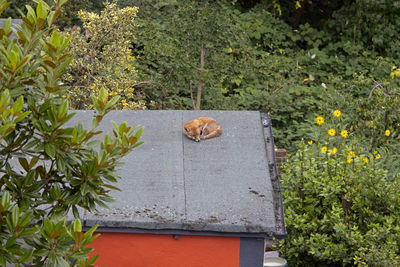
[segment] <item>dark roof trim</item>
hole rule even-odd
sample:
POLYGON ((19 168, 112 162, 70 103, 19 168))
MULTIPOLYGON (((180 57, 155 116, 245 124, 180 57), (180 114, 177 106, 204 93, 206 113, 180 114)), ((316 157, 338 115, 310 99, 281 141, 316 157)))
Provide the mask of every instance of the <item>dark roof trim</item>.
MULTIPOLYGON (((274 236, 274 233, 249 233, 227 232, 223 232, 201 231, 179 230, 173 229, 145 229, 137 228, 117 227, 119 228, 113 227, 97 227, 96 232, 124 233, 129 233, 152 234, 169 234, 178 236, 181 235, 218 236, 221 237, 236 237, 259 238, 263 238, 272 239, 272 236, 274 236)), ((83 227, 83 231, 86 231, 90 229, 90 227, 83 227)))
POLYGON ((271 178, 274 193, 273 195, 274 207, 275 211, 276 229, 274 236, 279 239, 283 239, 287 236, 287 232, 285 224, 283 204, 280 183, 276 164, 275 149, 273 134, 272 129, 272 122, 270 117, 265 113, 261 113, 261 121, 264 128, 265 146, 266 144, 267 157, 271 178))

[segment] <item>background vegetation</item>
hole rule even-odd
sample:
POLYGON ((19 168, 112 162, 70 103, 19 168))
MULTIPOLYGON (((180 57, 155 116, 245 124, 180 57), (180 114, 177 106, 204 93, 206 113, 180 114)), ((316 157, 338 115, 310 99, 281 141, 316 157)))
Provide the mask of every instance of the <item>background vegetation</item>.
MULTIPOLYGON (((280 247, 292 265, 326 264, 331 265, 373 264, 385 259, 397 264, 400 241, 398 223, 397 187, 399 182, 400 70, 400 1, 360 0, 322 1, 262 0, 121 0, 109 5, 92 0, 68 1, 57 25, 72 35, 70 50, 76 57, 64 78, 70 89, 66 94, 75 108, 90 108, 92 104, 81 99, 89 99, 102 88, 108 89, 110 95, 122 95, 117 108, 261 110, 272 117, 276 144, 293 153, 282 175, 289 237, 280 247), (361 149, 350 165, 346 160, 355 145, 361 149), (340 121, 330 120, 333 110, 341 110, 340 121), (348 136, 342 146, 339 133, 346 129, 348 136), (326 124, 316 125, 315 119, 319 115, 327 120, 326 124), (104 39, 98 33, 100 25, 106 33, 104 39), (335 139, 326 132, 335 128, 335 139), (377 208, 374 199, 379 199, 381 208, 377 208), (139 7, 137 13, 128 7, 139 7), (321 147, 327 147, 327 152, 321 152, 321 147), (117 21, 120 28, 110 22, 117 21), (79 8, 86 10, 78 15, 79 8), (312 258, 310 262, 303 261, 308 257, 312 258), (333 146, 338 150, 332 155, 333 146)), ((24 10, 24 4, 32 1, 17 0, 4 14, 18 17, 17 8, 24 10)))
MULTIPOLYGON (((399 81, 389 77, 393 66, 397 66, 400 55, 399 29, 400 25, 400 1, 356 0, 332 1, 328 0, 318 1, 257 0, 247 1, 205 0, 200 1, 158 0, 122 0, 118 2, 120 7, 135 6, 140 8, 134 23, 136 39, 131 38, 131 55, 134 60, 136 72, 132 74, 136 83, 130 89, 118 88, 120 92, 128 89, 130 96, 135 90, 134 97, 126 98, 128 108, 169 109, 214 109, 259 110, 269 113, 273 119, 276 144, 292 151, 296 149, 295 140, 302 139, 308 120, 317 112, 333 107, 341 108, 354 106, 355 101, 367 101, 376 86, 382 91, 398 89, 399 81)), ((61 28, 70 29, 74 26, 84 24, 75 11, 82 9, 99 14, 104 7, 101 1, 81 0, 67 2, 60 24, 61 28)), ((31 0, 15 0, 6 15, 18 16, 16 10, 31 0)), ((86 47, 81 50, 77 55, 88 52, 86 47)))

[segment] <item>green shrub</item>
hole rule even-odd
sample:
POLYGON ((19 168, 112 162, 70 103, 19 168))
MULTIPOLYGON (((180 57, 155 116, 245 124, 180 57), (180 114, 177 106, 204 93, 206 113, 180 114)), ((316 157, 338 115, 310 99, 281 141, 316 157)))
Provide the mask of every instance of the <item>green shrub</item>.
POLYGON ((291 266, 351 266, 355 264, 363 266, 398 266, 400 262, 400 177, 398 170, 395 177, 389 176, 387 171, 381 165, 384 156, 378 151, 371 152, 364 144, 356 133, 346 121, 347 114, 342 114, 339 110, 335 110, 326 117, 320 116, 316 117, 313 139, 300 142, 297 152, 290 155, 288 161, 283 166, 281 176, 286 224, 288 232, 288 237, 280 242, 280 248, 291 266))
MULTIPOLYGON (((386 68, 386 79, 383 75, 378 81, 374 76, 363 74, 356 74, 347 83, 352 85, 347 88, 340 88, 330 92, 329 97, 326 97, 326 103, 322 106, 326 108, 332 106, 340 110, 346 115, 341 117, 341 124, 345 126, 358 141, 360 145, 367 151, 371 153, 375 151, 379 152, 382 156, 380 163, 381 167, 389 171, 389 176, 396 176, 398 171, 397 168, 400 158, 400 154, 398 148, 400 144, 400 138, 398 130, 400 126, 400 97, 398 93, 398 89, 400 85, 400 80, 395 77, 395 66, 391 75, 393 79, 390 76, 390 68, 386 68)), ((319 140, 315 134, 315 130, 311 127, 303 130, 304 135, 314 140, 319 140)), ((334 81, 333 86, 344 85, 342 81, 334 81)), ((330 115, 320 112, 324 116, 330 115)))
POLYGON ((94 108, 90 101, 92 95, 97 95, 101 88, 107 89, 111 95, 117 95, 121 97, 121 101, 117 103, 115 107, 121 109, 137 109, 145 107, 143 103, 138 99, 134 92, 136 83, 136 72, 134 66, 134 58, 130 48, 132 39, 134 38, 134 20, 137 10, 135 7, 118 8, 116 1, 109 3, 105 3, 105 9, 101 11, 100 15, 92 12, 80 11, 79 16, 83 24, 83 31, 81 32, 79 28, 72 33, 71 45, 69 47, 69 52, 74 55, 74 59, 68 69, 68 74, 66 79, 71 87, 67 95, 75 109, 89 109, 94 108))
MULTIPOLYGON (((92 98, 96 115, 89 130, 85 130, 81 123, 74 125, 65 125, 75 114, 68 112, 70 102, 62 96, 68 88, 63 85, 62 78, 72 58, 66 51, 70 39, 56 30, 54 23, 65 0, 57 0, 55 4, 55 9, 51 9, 45 2, 39 0, 35 10, 29 6, 21 24, 17 30, 11 30, 11 18, 0 30, 0 216, 0 265, 25 266, 92 266, 97 257, 88 258, 88 254, 92 249, 86 246, 95 238, 93 234, 95 227, 84 233, 79 218, 78 207, 92 211, 99 205, 104 206, 112 200, 108 192, 115 188, 116 176, 116 168, 121 165, 121 158, 143 142, 138 142, 143 129, 131 128, 124 123, 120 125, 114 124, 114 138, 107 134, 103 141, 92 140, 99 132, 97 127, 113 105, 118 101, 117 97, 109 99, 106 90, 101 90, 99 96, 92 98), (71 210, 76 220, 68 225, 65 217, 71 210), (13 31, 17 39, 10 39, 13 31)), ((0 13, 10 4, 5 0, 0 0, 0 13)))

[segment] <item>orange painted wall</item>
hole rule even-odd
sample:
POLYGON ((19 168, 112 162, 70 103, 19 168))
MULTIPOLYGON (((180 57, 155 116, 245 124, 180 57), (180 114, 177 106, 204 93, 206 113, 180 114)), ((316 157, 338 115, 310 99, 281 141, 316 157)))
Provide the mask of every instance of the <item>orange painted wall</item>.
POLYGON ((232 267, 239 266, 240 237, 221 237, 199 236, 179 236, 179 239, 174 239, 172 235, 166 235, 122 233, 101 233, 101 235, 88 246, 96 249, 90 255, 100 254, 100 256, 94 265, 101 267, 187 267, 211 267, 215 266, 222 267, 232 267))

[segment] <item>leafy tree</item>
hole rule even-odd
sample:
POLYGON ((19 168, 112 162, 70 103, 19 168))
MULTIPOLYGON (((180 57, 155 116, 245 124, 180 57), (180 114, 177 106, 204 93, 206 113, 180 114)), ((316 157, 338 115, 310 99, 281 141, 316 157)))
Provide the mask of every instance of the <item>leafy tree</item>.
POLYGON ((247 36, 242 34, 234 19, 237 14, 232 7, 232 4, 222 1, 129 1, 139 7, 138 27, 134 44, 134 51, 137 55, 137 66, 139 83, 136 87, 149 99, 161 100, 160 106, 164 108, 191 108, 198 109, 211 107, 206 104, 219 94, 225 94, 216 86, 228 78, 233 57, 241 56, 240 47, 244 47, 249 44, 247 36))
MULTIPOLYGON (((118 101, 117 97, 109 99, 106 91, 101 89, 99 97, 92 97, 96 113, 90 130, 85 130, 81 124, 74 125, 66 124, 75 114, 68 112, 69 102, 62 96, 68 88, 63 85, 62 78, 72 58, 66 51, 70 38, 56 30, 54 23, 60 14, 60 9, 66 0, 56 0, 52 9, 44 1, 39 1, 35 9, 27 5, 27 14, 22 18, 23 22, 16 31, 11 29, 11 18, 0 31, 0 169, 2 175, 0 179, 0 265, 4 266, 8 263, 17 266, 25 265, 40 266, 92 266, 97 257, 88 258, 88 253, 92 250, 86 246, 95 238, 93 234, 95 227, 83 234, 79 218, 69 225, 65 217, 70 210, 78 218, 78 207, 93 211, 97 205, 105 206, 112 198, 108 195, 109 189, 115 189, 116 171, 122 157, 142 143, 138 141, 143 129, 131 128, 124 123, 118 126, 114 123, 114 138, 107 134, 102 141, 92 141, 99 132, 96 128, 113 105, 118 101), (12 32, 18 37, 12 40, 12 32)), ((0 14, 10 3, 5 0, 0 0, 0 14)))

